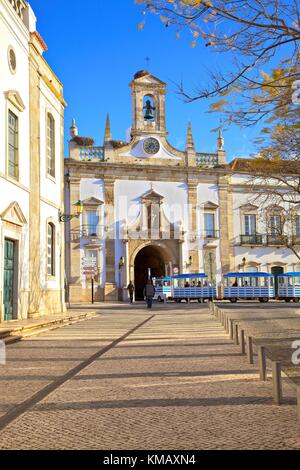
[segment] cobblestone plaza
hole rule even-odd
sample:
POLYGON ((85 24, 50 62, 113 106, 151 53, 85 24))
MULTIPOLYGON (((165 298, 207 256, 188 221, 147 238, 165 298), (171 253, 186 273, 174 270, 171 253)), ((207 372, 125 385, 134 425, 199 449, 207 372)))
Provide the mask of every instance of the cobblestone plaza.
MULTIPOLYGON (((284 403, 281 407, 273 405, 270 379, 266 382, 259 382, 256 365, 249 365, 205 305, 156 305, 149 314, 141 303, 131 307, 121 304, 102 305, 94 318, 55 330, 7 347, 7 365, 1 367, 0 449, 184 449, 300 449, 300 432, 296 410, 294 389, 284 381, 284 403)), ((279 315, 282 307, 279 303, 276 309, 279 315)))

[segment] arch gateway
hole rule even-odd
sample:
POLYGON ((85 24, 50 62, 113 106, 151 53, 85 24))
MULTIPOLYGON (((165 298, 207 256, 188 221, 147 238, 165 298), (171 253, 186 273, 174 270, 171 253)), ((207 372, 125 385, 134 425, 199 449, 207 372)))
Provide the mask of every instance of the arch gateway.
MULTIPOLYGON (((91 274, 94 274, 95 296, 97 301, 127 300, 128 296, 126 287, 131 279, 135 284, 139 299, 150 267, 153 276, 168 275, 178 271, 185 273, 204 272, 219 285, 225 272, 245 269, 249 266, 257 266, 258 270, 271 272, 272 266, 281 266, 283 262, 286 269, 292 271, 297 260, 291 250, 282 243, 282 237, 269 237, 259 212, 261 207, 250 202, 253 195, 246 184, 244 160, 240 159, 227 163, 222 132, 217 135, 215 153, 200 153, 196 151, 191 123, 187 125, 186 145, 184 150, 175 149, 168 141, 165 116, 166 83, 145 70, 136 73, 130 85, 132 98, 132 124, 124 141, 113 139, 109 114, 106 121, 103 146, 94 146, 85 138, 80 135, 74 118, 70 131, 69 157, 65 161, 65 171, 67 175, 66 194, 66 211, 70 214, 74 213, 74 205, 81 200, 83 204, 83 214, 78 218, 73 218, 67 228, 66 239, 66 269, 69 300, 74 303, 91 301, 91 274)), ((117 95, 112 89, 112 99, 117 95)))

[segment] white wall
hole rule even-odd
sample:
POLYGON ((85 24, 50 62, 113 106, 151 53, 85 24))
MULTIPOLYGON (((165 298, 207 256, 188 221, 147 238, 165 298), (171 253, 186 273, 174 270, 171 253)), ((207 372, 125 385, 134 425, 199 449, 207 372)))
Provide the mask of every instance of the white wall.
POLYGON ((60 102, 43 82, 41 82, 40 107, 40 153, 41 159, 40 163, 41 191, 41 197, 61 207, 61 187, 63 175, 61 172, 62 164, 62 154, 61 150, 63 142, 63 134, 62 123, 61 106, 60 102), (55 122, 55 178, 53 178, 47 174, 47 155, 46 151, 47 139, 47 132, 46 128, 47 122, 47 115, 48 113, 52 114, 55 122))
MULTIPOLYGON (((6 0, 0 2, 0 117, 0 214, 2 214, 12 202, 17 202, 28 223, 29 220, 29 197, 30 175, 29 108, 29 65, 28 61, 29 49, 28 45, 29 33, 8 2, 6 0), (8 118, 8 108, 18 116, 19 132, 19 181, 9 180, 7 176, 7 140, 8 118), (5 93, 12 90, 18 92, 25 107, 23 113, 16 109, 5 97, 5 93), (11 73, 8 61, 8 48, 13 46, 16 56, 16 73, 11 73)), ((22 230, 21 235, 4 228, 0 219, 0 293, 3 285, 3 257, 4 237, 10 237, 18 241, 19 268, 18 279, 19 292, 26 291, 29 287, 29 228, 26 224, 22 230)), ((0 298, 0 305, 3 299, 0 298)))
POLYGON ((60 262, 61 248, 64 235, 64 224, 59 222, 59 212, 62 205, 62 200, 61 186, 63 182, 62 162, 63 156, 62 152, 63 138, 62 117, 61 103, 49 89, 41 80, 40 99, 40 195, 41 199, 40 216, 40 231, 41 249, 40 253, 41 263, 41 285, 42 289, 59 289, 65 279, 61 279, 62 275, 60 268, 60 262), (56 241, 56 272, 55 279, 47 279, 47 223, 51 222, 55 225, 56 241), (54 119, 55 123, 55 176, 54 178, 47 174, 47 114, 50 113, 54 119))
MULTIPOLYGON (((6 2, 0 2, 0 62, 1 66, 0 81, 0 177, 3 178, 6 173, 7 143, 7 126, 8 104, 4 93, 13 89, 18 92, 25 106, 25 111, 19 112, 12 107, 12 111, 18 115, 19 119, 19 154, 20 172, 19 183, 27 188, 29 187, 30 179, 29 150, 29 75, 28 56, 29 52, 28 45, 29 36, 28 32, 21 21, 6 2), (16 56, 17 67, 15 75, 11 73, 8 62, 8 47, 13 46, 16 56)), ((0 197, 0 214, 3 206, 2 201, 0 197)))

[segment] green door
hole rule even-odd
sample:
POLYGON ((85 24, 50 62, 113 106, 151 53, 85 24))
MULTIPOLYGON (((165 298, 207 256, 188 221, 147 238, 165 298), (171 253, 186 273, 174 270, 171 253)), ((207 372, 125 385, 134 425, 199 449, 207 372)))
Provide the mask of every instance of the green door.
POLYGON ((4 255, 4 320, 13 320, 13 309, 14 287, 14 269, 15 247, 15 243, 10 240, 5 240, 4 255))
POLYGON ((274 275, 275 279, 275 296, 278 297, 278 291, 279 287, 278 278, 280 275, 284 273, 284 269, 282 267, 278 266, 274 266, 273 268, 272 266, 271 273, 274 275))

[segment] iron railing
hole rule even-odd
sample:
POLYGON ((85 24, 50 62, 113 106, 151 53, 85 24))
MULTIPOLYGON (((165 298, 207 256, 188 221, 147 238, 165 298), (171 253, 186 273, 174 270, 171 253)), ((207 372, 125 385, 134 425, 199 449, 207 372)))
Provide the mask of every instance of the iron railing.
POLYGON ((253 234, 255 235, 250 234, 252 235, 241 235, 241 245, 263 245, 263 235, 253 234))
POLYGON ((266 244, 268 245, 283 246, 288 244, 288 238, 286 235, 268 234, 266 236, 266 244))
POLYGON ((288 245, 290 241, 294 244, 300 243, 300 237, 294 237, 290 240, 288 236, 287 235, 273 234, 262 234, 244 235, 244 234, 240 236, 240 244, 242 245, 263 246, 261 245, 270 246, 283 246, 288 245))
POLYGON ((219 239, 220 237, 220 232, 219 230, 209 229, 210 230, 205 230, 202 232, 203 238, 208 239, 219 239))

